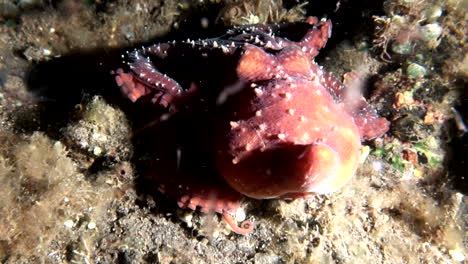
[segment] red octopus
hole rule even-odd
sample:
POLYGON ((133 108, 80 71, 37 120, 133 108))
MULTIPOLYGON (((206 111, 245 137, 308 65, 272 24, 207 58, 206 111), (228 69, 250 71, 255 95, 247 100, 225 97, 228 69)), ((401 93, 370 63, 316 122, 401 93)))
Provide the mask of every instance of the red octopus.
MULTIPOLYGON (((129 71, 117 70, 116 82, 127 97, 134 102, 140 99, 150 101, 170 110, 171 115, 161 115, 161 121, 176 124, 171 133, 182 134, 192 147, 183 147, 185 142, 176 136, 172 146, 174 151, 160 151, 156 158, 161 161, 152 169, 160 190, 177 201, 179 206, 221 213, 235 232, 243 234, 251 232, 254 226, 247 220, 239 228, 229 215, 239 209, 240 194, 257 199, 281 198, 285 199, 308 198, 315 194, 323 194, 335 191, 347 183, 356 171, 361 150, 361 141, 381 136, 389 129, 389 123, 386 119, 379 117, 362 96, 349 97, 343 84, 316 64, 313 59, 325 44, 331 33, 331 22, 310 17, 305 22, 234 27, 221 37, 203 40, 190 40, 157 44, 128 53, 129 71)), ((172 137, 169 132, 162 137, 156 149, 172 137)))

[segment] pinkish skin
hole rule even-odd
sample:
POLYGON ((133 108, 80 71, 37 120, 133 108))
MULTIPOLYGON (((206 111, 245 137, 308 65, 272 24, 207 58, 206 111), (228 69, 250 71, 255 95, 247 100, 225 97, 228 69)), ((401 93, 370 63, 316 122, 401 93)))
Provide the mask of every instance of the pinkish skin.
MULTIPOLYGON (((361 147, 361 141, 381 136, 389 129, 389 122, 378 116, 362 97, 349 101, 344 98, 344 85, 330 74, 323 71, 312 59, 325 44, 331 32, 331 22, 310 17, 305 23, 309 28, 301 40, 294 42, 264 33, 282 27, 278 25, 256 25, 242 28, 242 33, 235 34, 228 40, 237 40, 236 44, 221 46, 225 54, 234 54, 237 49, 242 50, 236 71, 243 88, 228 101, 230 112, 222 121, 230 130, 218 133, 216 145, 218 171, 227 184, 221 183, 213 184, 200 182, 187 176, 175 181, 162 177, 160 191, 177 200, 180 207, 197 208, 204 212, 215 211, 222 214, 236 233, 245 234, 253 231, 253 224, 247 220, 238 227, 230 216, 239 208, 240 194, 257 199, 281 198, 285 199, 308 198, 315 194, 323 194, 336 191, 349 181, 357 170, 361 147), (252 41, 252 37, 263 37, 263 41, 252 41), (238 39, 250 39, 240 45, 238 39), (280 51, 274 54, 266 49, 280 51)), ((124 93, 133 101, 148 95, 163 106, 176 105, 186 93, 176 81, 158 71, 146 59, 144 54, 148 53, 164 57, 170 49, 170 44, 160 44, 132 53, 131 72, 125 73, 122 69, 117 70, 116 82, 124 93)), ((218 48, 220 44, 213 40, 188 42, 195 46, 218 48)))

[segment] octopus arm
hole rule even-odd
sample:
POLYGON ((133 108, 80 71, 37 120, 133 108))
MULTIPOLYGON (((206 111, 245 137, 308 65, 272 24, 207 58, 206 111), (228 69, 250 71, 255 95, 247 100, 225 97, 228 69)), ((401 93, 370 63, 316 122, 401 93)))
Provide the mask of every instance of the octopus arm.
POLYGON ((121 69, 117 69, 115 79, 121 90, 128 98, 134 102, 140 98, 145 96, 152 95, 151 101, 154 103, 159 103, 166 108, 176 97, 183 93, 182 87, 173 79, 158 71, 154 65, 149 60, 144 54, 146 53, 139 51, 135 51, 130 54, 131 63, 130 61, 129 65, 131 72, 125 72, 121 69))
POLYGON ((359 129, 361 140, 370 140, 381 136, 387 132, 391 123, 384 118, 380 117, 376 111, 365 99, 362 95, 362 80, 354 73, 347 73, 344 78, 345 82, 344 84, 330 73, 322 71, 317 64, 313 63, 312 66, 312 71, 319 76, 323 76, 320 80, 321 83, 334 98, 337 103, 341 103, 344 105, 344 109, 353 117, 355 123, 359 129))
POLYGON ((247 44, 240 60, 237 70, 238 75, 241 79, 252 82, 256 82, 266 80, 296 77, 308 78, 310 74, 311 64, 310 60, 298 46, 290 46, 283 49, 276 55, 269 54, 259 47, 247 44))

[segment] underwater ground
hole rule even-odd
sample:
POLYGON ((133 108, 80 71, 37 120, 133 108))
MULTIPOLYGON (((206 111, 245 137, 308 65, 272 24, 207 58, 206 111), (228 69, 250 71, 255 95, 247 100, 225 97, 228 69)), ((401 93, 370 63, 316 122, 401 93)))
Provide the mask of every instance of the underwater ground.
POLYGON ((466 123, 468 116, 468 49, 466 43, 468 0, 311 1, 225 0, 178 1, 82 0, 0 0, 0 263, 325 263, 466 263, 468 242, 467 165, 468 140, 466 123), (333 21, 332 37, 315 61, 341 79, 344 73, 354 71, 365 77, 363 93, 379 112, 391 122, 391 129, 384 137, 363 143, 362 162, 353 180, 344 189, 329 195, 318 195, 309 200, 256 200, 245 198, 242 204, 246 217, 256 223, 254 232, 244 236, 233 233, 220 216, 182 209, 158 192, 144 173, 144 167, 152 162, 152 156, 140 149, 145 142, 136 132, 150 125, 153 118, 151 109, 131 102, 120 94, 111 72, 122 66, 121 55, 127 50, 154 42, 216 35, 231 25, 299 21, 308 16, 327 17, 333 21))

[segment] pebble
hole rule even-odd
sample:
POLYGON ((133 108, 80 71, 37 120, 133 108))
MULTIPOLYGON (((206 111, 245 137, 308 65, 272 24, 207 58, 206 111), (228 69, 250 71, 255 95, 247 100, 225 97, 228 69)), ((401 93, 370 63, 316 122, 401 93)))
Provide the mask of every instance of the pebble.
POLYGON ((87 228, 91 230, 96 228, 96 223, 94 222, 89 222, 87 226, 87 228))
POLYGON ((67 220, 64 222, 64 226, 68 228, 72 228, 74 224, 73 220, 69 219, 71 220, 67 220))
POLYGON ((421 35, 423 39, 427 41, 434 40, 438 38, 439 38, 442 33, 442 27, 437 23, 431 23, 421 27, 421 35))
POLYGON ((416 63, 410 63, 407 68, 406 71, 407 75, 411 77, 416 78, 421 77, 425 75, 427 71, 425 67, 416 63))
POLYGON ((428 22, 432 22, 438 19, 438 18, 442 16, 443 10, 440 6, 432 6, 425 12, 425 16, 428 22))
POLYGON ((399 54, 405 55, 410 53, 412 49, 412 42, 410 41, 406 41, 402 42, 394 41, 391 46, 391 50, 396 53, 399 54))
POLYGON ((96 156, 98 156, 102 153, 102 149, 100 147, 96 146, 95 146, 93 150, 93 154, 96 156))
POLYGON ((449 253, 452 258, 457 261, 462 262, 465 260, 465 257, 463 253, 458 250, 449 250, 449 253))

